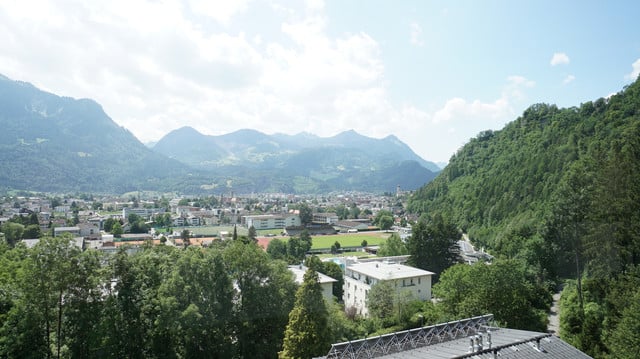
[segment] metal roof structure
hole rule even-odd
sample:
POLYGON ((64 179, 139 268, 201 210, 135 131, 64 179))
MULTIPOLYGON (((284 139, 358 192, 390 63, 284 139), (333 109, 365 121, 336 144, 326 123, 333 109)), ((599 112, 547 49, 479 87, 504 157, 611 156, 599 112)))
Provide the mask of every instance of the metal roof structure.
POLYGON ((331 359, 343 358, 347 359, 376 358, 393 359, 416 358, 490 358, 497 359, 544 358, 551 359, 570 358, 581 359, 590 357, 552 334, 494 327, 492 314, 457 321, 403 331, 355 341, 333 344, 326 358, 331 359))

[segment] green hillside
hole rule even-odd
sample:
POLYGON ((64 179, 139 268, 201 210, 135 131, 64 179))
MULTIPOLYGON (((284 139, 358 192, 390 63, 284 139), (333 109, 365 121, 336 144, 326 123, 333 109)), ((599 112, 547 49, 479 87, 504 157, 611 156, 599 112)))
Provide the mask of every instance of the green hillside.
MULTIPOLYGON (((630 315, 630 306, 638 307, 633 298, 640 298, 640 145, 640 82, 636 81, 608 99, 600 99, 575 107, 560 109, 553 105, 537 104, 530 107, 521 116, 501 130, 483 132, 458 151, 437 178, 417 191, 408 204, 408 209, 415 213, 440 213, 451 218, 478 245, 487 249, 500 259, 509 258, 519 261, 539 283, 565 283, 561 302, 560 334, 564 339, 595 357, 616 356, 629 351, 624 338, 640 326, 639 317, 630 315)), ((630 350, 637 350, 640 346, 636 341, 630 350)))
POLYGON ((561 199, 564 182, 568 182, 571 174, 578 171, 590 194, 609 193, 608 199, 602 198, 590 204, 590 211, 600 210, 602 206, 613 206, 607 210, 632 213, 638 204, 626 200, 638 195, 640 187, 638 162, 640 153, 640 83, 636 82, 610 98, 585 103, 578 107, 559 109, 555 105, 537 104, 527 109, 523 115, 500 130, 483 132, 458 151, 438 177, 417 191, 407 207, 414 213, 440 212, 449 216, 478 243, 489 248, 501 248, 501 239, 516 235, 526 236, 543 232, 553 214, 554 205, 561 199), (614 195, 625 203, 612 203, 614 195))

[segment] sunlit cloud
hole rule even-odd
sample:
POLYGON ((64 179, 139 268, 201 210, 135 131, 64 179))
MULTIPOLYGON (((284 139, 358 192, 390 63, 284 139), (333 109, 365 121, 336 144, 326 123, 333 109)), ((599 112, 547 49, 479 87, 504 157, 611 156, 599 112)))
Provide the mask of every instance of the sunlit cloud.
POLYGON ((554 53, 550 61, 550 65, 553 66, 562 65, 566 65, 570 63, 570 61, 569 56, 564 53, 554 53))

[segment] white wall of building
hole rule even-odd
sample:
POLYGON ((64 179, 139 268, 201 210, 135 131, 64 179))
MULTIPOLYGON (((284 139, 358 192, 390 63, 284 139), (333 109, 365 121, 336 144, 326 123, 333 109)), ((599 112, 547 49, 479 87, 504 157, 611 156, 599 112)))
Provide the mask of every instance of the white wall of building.
POLYGON ((391 283, 397 294, 408 293, 414 298, 420 300, 431 300, 431 277, 434 273, 400 264, 393 264, 382 262, 369 262, 367 263, 356 263, 346 267, 345 275, 343 300, 346 308, 352 307, 356 308, 358 314, 364 316, 368 316, 367 299, 371 287, 380 282, 387 282, 391 283))

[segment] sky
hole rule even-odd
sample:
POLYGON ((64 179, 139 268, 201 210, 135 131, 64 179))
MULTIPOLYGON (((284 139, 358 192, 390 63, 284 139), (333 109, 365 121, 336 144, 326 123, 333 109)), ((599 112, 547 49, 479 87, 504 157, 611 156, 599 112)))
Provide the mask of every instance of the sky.
POLYGON ((541 0, 537 1, 502 1, 252 0, 121 0, 99 1, 73 0, 1 0, 0 5, 0 73, 12 79, 29 82, 42 89, 63 96, 95 99, 115 122, 131 131, 141 142, 157 141, 171 131, 188 125, 206 135, 220 135, 249 127, 268 134, 309 132, 325 138, 350 129, 377 139, 395 135, 426 160, 446 163, 457 150, 483 130, 499 130, 534 103, 551 103, 567 108, 614 94, 636 79, 640 72, 640 1, 541 0))

